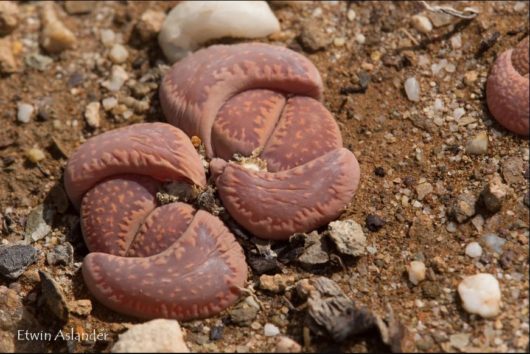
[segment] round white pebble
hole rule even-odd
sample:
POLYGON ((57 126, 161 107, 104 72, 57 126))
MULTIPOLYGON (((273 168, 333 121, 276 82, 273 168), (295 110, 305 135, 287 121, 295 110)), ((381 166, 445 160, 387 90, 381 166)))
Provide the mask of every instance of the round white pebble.
POLYGON ((428 18, 424 16, 420 15, 416 15, 412 16, 412 23, 415 28, 419 31, 423 33, 427 33, 431 31, 432 31, 433 27, 432 24, 428 18))
POLYGON ((409 77, 405 82, 404 86, 406 93, 407 96, 409 100, 414 102, 418 102, 420 97, 420 86, 416 78, 414 77, 409 77))
POLYGON ((264 335, 268 337, 270 337, 278 335, 280 332, 278 327, 273 324, 269 323, 266 323, 264 327, 264 335))
POLYGON ((498 281, 493 275, 485 273, 479 273, 479 274, 468 276, 458 285, 458 292, 462 301, 463 307, 467 312, 480 315, 485 318, 491 318, 497 316, 500 311, 501 295, 498 281))
POLYGON ((478 258, 479 257, 482 255, 482 247, 476 242, 472 242, 468 244, 465 249, 465 254, 470 257, 474 258, 478 258))
POLYGON ((34 112, 34 108, 31 104, 20 102, 16 104, 18 109, 17 116, 17 120, 22 123, 29 123, 31 119, 34 112))
POLYGON ((414 284, 414 285, 418 285, 421 281, 425 279, 426 273, 426 267, 424 263, 420 261, 412 261, 407 267, 410 282, 414 284))
POLYGON ((119 44, 114 44, 109 53, 109 57, 111 61, 115 64, 119 64, 123 63, 127 60, 128 56, 128 52, 126 48, 123 45, 119 44))

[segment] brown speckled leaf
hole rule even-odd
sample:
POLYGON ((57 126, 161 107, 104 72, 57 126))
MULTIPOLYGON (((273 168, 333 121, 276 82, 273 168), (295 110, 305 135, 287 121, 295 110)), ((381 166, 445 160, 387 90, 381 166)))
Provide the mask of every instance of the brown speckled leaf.
POLYGON ((207 156, 213 157, 211 138, 214 121, 221 107, 233 96, 244 91, 255 89, 267 89, 292 94, 308 96, 318 99, 322 98, 322 82, 317 69, 307 58, 291 50, 282 47, 259 43, 244 43, 233 45, 216 45, 200 50, 176 63, 165 76, 160 88, 160 100, 164 114, 170 123, 184 130, 189 136, 198 135, 204 142, 207 156))
POLYGON ((332 150, 342 147, 342 138, 337 124, 329 111, 318 101, 308 97, 296 96, 288 100, 277 126, 268 141, 260 157, 267 161, 268 171, 273 172, 289 169, 310 161, 332 150))
POLYGON ((487 101, 488 107, 491 113, 501 125, 515 133, 527 136, 529 135, 530 115, 529 88, 528 59, 529 42, 527 37, 516 49, 511 49, 501 54, 497 59, 488 78, 486 89, 487 101), (517 68, 513 66, 517 64, 517 68))
POLYGON ((214 123, 212 131, 212 145, 215 156, 228 160, 236 153, 242 154, 244 156, 249 156, 256 148, 263 147, 271 134, 280 116, 280 114, 285 104, 285 99, 283 95, 269 90, 247 90, 231 98, 220 110, 214 123))
POLYGON ((81 225, 84 238, 88 248, 92 252, 102 252, 122 256, 126 254, 140 226, 144 220, 156 207, 156 195, 160 182, 146 176, 136 175, 120 175, 101 182, 88 191, 83 198, 81 206, 81 225))
POLYGON ((242 249, 233 236, 219 219, 203 211, 198 211, 186 231, 171 246, 161 253, 148 257, 123 257, 100 253, 90 253, 83 262, 83 274, 87 285, 94 296, 101 302, 115 311, 142 318, 172 318, 183 320, 212 316, 233 303, 239 297, 239 289, 246 282, 247 270, 242 249))
POLYGON ((147 175, 161 181, 185 180, 203 187, 206 183, 204 171, 197 152, 186 135, 180 130, 164 123, 143 123, 113 130, 94 137, 85 142, 69 159, 65 172, 64 178, 66 191, 75 206, 79 207, 83 195, 98 182, 108 177, 120 174, 134 174, 147 175))
POLYGON ((257 236, 268 239, 285 239, 295 232, 308 232, 329 222, 339 216, 345 206, 350 202, 359 182, 359 166, 355 157, 348 149, 340 148, 295 168, 275 173, 251 171, 233 163, 223 164, 217 159, 213 160, 212 170, 222 202, 230 214, 236 221, 257 236))

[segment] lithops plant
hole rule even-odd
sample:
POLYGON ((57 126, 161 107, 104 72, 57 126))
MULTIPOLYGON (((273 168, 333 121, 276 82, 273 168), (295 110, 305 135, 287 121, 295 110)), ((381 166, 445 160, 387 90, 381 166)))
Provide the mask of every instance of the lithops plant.
POLYGON ((522 135, 528 136, 530 119, 529 100, 529 37, 525 37, 515 48, 507 50, 499 56, 493 66, 487 81, 486 91, 488 108, 494 117, 502 126, 515 133, 522 135))
POLYGON ((286 48, 258 43, 245 43, 234 45, 218 45, 200 50, 175 64, 164 78, 160 90, 160 98, 164 114, 170 123, 180 128, 190 136, 198 135, 204 143, 207 156, 213 158, 211 171, 223 204, 235 220, 255 235, 268 239, 285 239, 297 232, 308 232, 337 218, 351 199, 359 183, 359 165, 353 153, 343 148, 340 131, 330 112, 322 104, 322 80, 316 67, 305 57, 286 48), (255 158, 258 163, 243 163, 227 162, 234 154, 255 158))
POLYGON ((218 218, 204 211, 197 211, 191 206, 181 202, 157 206, 156 194, 161 184, 167 181, 183 181, 203 188, 207 182, 199 156, 187 136, 177 128, 164 123, 134 125, 114 130, 89 139, 70 158, 65 170, 65 187, 70 198, 76 207, 80 208, 82 232, 90 253, 84 258, 83 275, 88 288, 100 302, 119 312, 143 318, 175 318, 181 320, 205 317, 218 313, 236 300, 247 278, 247 269, 242 249, 233 236, 218 218))

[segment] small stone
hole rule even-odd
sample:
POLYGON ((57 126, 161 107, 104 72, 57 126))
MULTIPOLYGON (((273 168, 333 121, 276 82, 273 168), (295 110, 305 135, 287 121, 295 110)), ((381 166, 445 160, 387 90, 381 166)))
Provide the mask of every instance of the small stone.
POLYGON ((50 64, 53 63, 53 59, 47 56, 39 54, 40 53, 32 53, 25 57, 25 61, 26 65, 30 67, 40 71, 44 71, 47 70, 50 64))
POLYGON ((446 230, 449 232, 453 233, 457 231, 457 225, 453 222, 448 222, 446 226, 446 230))
POLYGON ((18 26, 19 20, 19 11, 18 6, 15 2, 9 1, 0 1, 0 36, 6 35, 10 33, 18 26))
POLYGON ((336 37, 335 39, 334 37, 333 44, 337 47, 341 47, 345 45, 346 41, 347 40, 343 37, 336 37))
POLYGON ((105 111, 109 111, 116 107, 118 103, 117 99, 114 97, 108 97, 104 99, 103 98, 102 103, 103 108, 105 111))
POLYGON ((354 21, 354 20, 356 16, 356 14, 354 10, 353 9, 349 9, 347 13, 347 17, 349 21, 354 21))
POLYGON ((473 70, 471 71, 469 71, 464 74, 464 82, 467 86, 471 86, 475 83, 478 78, 478 72, 473 70))
POLYGON ((38 251, 30 245, 15 245, 13 246, 0 246, 0 273, 1 275, 10 279, 16 279, 26 270, 28 266, 34 263, 37 259, 38 255, 38 251))
POLYGON ((485 318, 491 318, 496 316, 500 313, 501 294, 498 281, 493 275, 484 273, 474 275, 465 277, 462 282, 458 285, 458 292, 462 301, 463 307, 466 311, 473 314, 477 314, 485 318))
POLYGON ((273 324, 269 323, 266 323, 264 327, 264 334, 266 337, 270 337, 278 335, 280 332, 279 328, 273 324))
POLYGON ((22 123, 29 123, 32 118, 34 115, 35 110, 33 105, 26 103, 22 102, 18 102, 17 105, 17 120, 22 123))
POLYGON ((462 40, 461 35, 459 32, 451 37, 450 41, 452 49, 458 49, 462 47, 462 40))
POLYGON ((411 18, 413 26, 420 32, 425 33, 432 31, 433 27, 431 22, 427 17, 420 15, 415 15, 411 18))
POLYGON ((463 350, 469 343, 469 339, 470 335, 466 333, 456 333, 458 334, 454 334, 450 335, 449 339, 451 346, 460 350, 463 350))
POLYGON ((424 183, 422 183, 416 186, 417 198, 417 199, 421 201, 422 200, 433 191, 433 187, 430 183, 426 182, 424 183))
POLYGON ((111 61, 115 64, 119 64, 124 63, 127 59, 129 55, 127 49, 121 44, 114 44, 111 49, 109 53, 109 57, 111 61))
POLYGON ((323 265, 329 261, 329 253, 328 255, 329 248, 328 243, 324 237, 317 232, 313 231, 305 236, 305 247, 302 253, 298 258, 298 262, 302 267, 310 269, 316 266, 323 265))
POLYGON ((276 353, 298 353, 302 351, 302 349, 301 345, 292 339, 286 336, 278 336, 277 338, 275 350, 276 353))
POLYGON ((47 208, 45 210, 44 205, 39 205, 31 211, 26 222, 25 231, 25 238, 26 242, 34 242, 39 240, 43 238, 51 231, 51 227, 49 224, 53 216, 53 212, 47 208))
POLYGON ((384 226, 385 222, 382 218, 377 215, 369 214, 366 218, 365 222, 367 227, 370 231, 374 232, 379 230, 384 226))
POLYGON ((100 30, 100 39, 102 43, 105 47, 112 47, 116 42, 116 35, 114 31, 110 29, 104 29, 100 30))
POLYGON ((116 65, 112 66, 112 71, 110 81, 106 81, 102 83, 102 86, 108 89, 109 91, 114 92, 119 91, 125 82, 128 78, 128 74, 127 73, 123 68, 123 67, 116 65))
POLYGON ((303 25, 301 33, 298 39, 303 49, 309 52, 315 52, 323 49, 328 46, 331 42, 331 38, 328 34, 324 32, 322 27, 314 21, 305 21, 303 25))
POLYGON ((119 338, 110 351, 115 353, 168 352, 190 352, 184 340, 182 331, 179 324, 176 320, 160 319, 156 319, 140 324, 134 325, 124 333, 119 335, 119 338))
POLYGON ((245 299, 246 300, 241 301, 235 306, 231 309, 229 313, 231 321, 235 324, 239 326, 249 326, 256 317, 259 311, 259 305, 256 304, 253 298, 250 296, 245 299))
POLYGON ((98 128, 100 125, 100 116, 99 112, 101 104, 99 102, 95 101, 88 104, 85 109, 85 113, 84 113, 87 124, 92 128, 98 128))
POLYGON ((406 79, 404 86, 407 97, 409 100, 414 102, 418 102, 420 98, 420 86, 418 82, 415 77, 410 77, 406 79))
POLYGON ((488 248, 492 250, 496 253, 500 255, 503 253, 503 247, 506 242, 506 240, 492 233, 488 233, 482 237, 482 240, 488 248))
POLYGON ((479 243, 476 242, 472 242, 468 244, 465 249, 465 254, 470 257, 473 258, 479 258, 482 254, 482 248, 479 243))
POLYGON ((441 293, 440 285, 437 283, 433 281, 424 281, 422 282, 421 283, 421 288, 423 296, 430 299, 435 299, 439 297, 441 293))
POLYGON ((484 131, 483 131, 479 133, 469 141, 465 148, 466 152, 467 153, 473 155, 482 155, 486 153, 488 148, 488 137, 486 132, 484 131))
POLYGON ((55 246, 52 251, 47 253, 46 258, 48 265, 65 265, 67 266, 73 263, 73 253, 74 251, 72 245, 68 242, 64 242, 66 243, 60 244, 55 246))
POLYGON ((465 109, 464 109, 460 107, 458 108, 456 108, 453 112, 453 116, 455 120, 459 120, 465 113, 465 109))
POLYGON ((361 33, 357 33, 355 36, 355 38, 356 42, 360 44, 364 44, 366 40, 366 37, 361 33))
POLYGON ((45 159, 46 157, 44 153, 41 149, 37 148, 31 148, 26 151, 26 156, 28 159, 30 161, 36 164, 37 163, 45 159))
POLYGON ((495 213, 499 211, 506 196, 507 196, 508 190, 506 185, 502 183, 500 176, 496 174, 489 182, 481 193, 480 196, 483 204, 489 212, 495 213))
POLYGON ((386 175, 386 173, 383 167, 376 167, 374 170, 374 174, 379 177, 385 177, 386 175))
POLYGON ((434 110, 439 111, 443 111, 444 107, 444 103, 440 98, 436 98, 433 106, 434 110))
POLYGON ((422 352, 426 352, 433 347, 434 343, 434 342, 431 336, 429 335, 425 335, 416 341, 416 347, 422 352))
POLYGON ((335 221, 330 223, 328 227, 330 238, 335 244, 340 253, 355 256, 366 254, 366 238, 361 226, 353 220, 346 220, 342 221, 335 221))
POLYGON ((91 300, 87 299, 83 299, 79 300, 70 302, 68 306, 70 312, 80 316, 88 316, 92 311, 92 304, 91 300))
POLYGON ((476 204, 476 198, 472 195, 468 193, 463 193, 458 196, 456 201, 452 208, 453 214, 458 222, 461 223, 473 216, 476 212, 475 206, 476 204))
POLYGON ((65 9, 67 13, 76 15, 79 14, 83 14, 90 13, 96 5, 98 1, 80 0, 81 1, 75 0, 77 1, 65 1, 65 9))
POLYGON ((17 66, 14 55, 13 56, 12 45, 11 40, 7 38, 0 38, 0 73, 7 74, 13 73, 17 71, 17 66))
POLYGON ((155 38, 158 33, 159 33, 166 16, 166 14, 162 11, 157 11, 149 9, 141 15, 139 20, 136 25, 136 29, 142 41, 146 42, 155 38))
POLYGON ((215 341, 219 340, 223 338, 224 328, 224 326, 222 325, 217 325, 219 326, 214 326, 211 328, 210 335, 210 340, 215 341))
POLYGON ((273 293, 283 293, 287 288, 295 283, 296 279, 294 275, 274 274, 276 275, 264 275, 266 274, 260 276, 259 283, 259 287, 264 290, 269 291, 273 293))
POLYGON ((524 163, 521 158, 516 156, 511 156, 513 157, 509 157, 502 162, 501 169, 502 176, 507 183, 512 186, 512 185, 525 184, 524 171, 524 163))
POLYGON ((412 261, 407 267, 408 274, 409 276, 409 280, 412 284, 417 285, 422 281, 425 279, 426 273, 426 267, 424 263, 420 261, 412 261))
POLYGON ((41 34, 41 45, 48 53, 58 53, 73 47, 76 41, 76 37, 74 35, 58 18, 54 9, 54 4, 51 2, 43 2, 41 14, 43 26, 41 34))
POLYGON ((65 297, 60 287, 51 276, 47 273, 43 271, 39 271, 39 275, 41 280, 41 284, 42 296, 45 303, 53 314, 59 319, 63 321, 67 321, 69 312, 65 297))

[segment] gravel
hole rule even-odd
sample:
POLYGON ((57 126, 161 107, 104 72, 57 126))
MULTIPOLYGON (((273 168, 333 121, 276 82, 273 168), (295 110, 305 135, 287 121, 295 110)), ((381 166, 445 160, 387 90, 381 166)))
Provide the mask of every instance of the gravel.
POLYGON ((407 78, 404 84, 404 88, 408 99, 413 102, 419 102, 420 98, 420 86, 416 78, 414 77, 410 77, 408 78, 407 78))
POLYGON ((467 144, 465 149, 466 153, 470 154, 471 155, 482 155, 487 153, 488 147, 488 138, 487 133, 484 131, 479 133, 469 140, 467 144))
POLYGON ((184 340, 182 331, 179 324, 176 320, 160 319, 156 319, 140 324, 135 325, 121 335, 110 351, 114 353, 169 352, 190 352, 184 340))
POLYGON ((11 279, 16 279, 32 264, 38 259, 38 251, 30 245, 14 245, 12 246, 0 246, 0 274, 5 277, 11 279))
POLYGON ((17 120, 22 123, 29 123, 34 115, 35 111, 34 106, 28 103, 20 102, 18 102, 17 105, 17 120))
POLYGON ((426 267, 424 263, 420 261, 412 261, 407 267, 408 274, 409 278, 409 280, 412 284, 417 285, 422 281, 425 279, 426 273, 426 267))
POLYGON ((342 221, 335 221, 330 223, 328 227, 328 231, 331 239, 335 244, 340 253, 355 256, 360 256, 366 253, 366 238, 361 226, 353 220, 346 220, 342 221))
POLYGON ((411 18, 413 26, 420 32, 423 33, 427 33, 431 31, 432 31, 433 27, 431 22, 427 17, 420 15, 415 15, 411 18))
POLYGON ((264 327, 264 335, 267 337, 272 337, 277 335, 280 334, 280 331, 278 327, 273 324, 270 323, 266 323, 264 327))
POLYGON ((470 313, 477 314, 485 318, 491 318, 496 316, 500 313, 501 294, 498 281, 493 275, 484 273, 474 275, 465 277, 458 286, 458 292, 462 301, 463 308, 470 313))
POLYGON ((488 233, 482 237, 482 240, 487 247, 492 250, 496 253, 500 255, 503 253, 503 247, 506 242, 506 240, 492 233, 488 233))
POLYGON ((379 216, 377 215, 371 214, 366 217, 365 222, 366 222, 366 226, 370 231, 374 232, 379 230, 385 225, 385 221, 379 216))
POLYGON ((482 248, 479 243, 476 242, 472 242, 468 244, 465 249, 465 254, 470 257, 473 258, 479 258, 482 254, 482 248))

